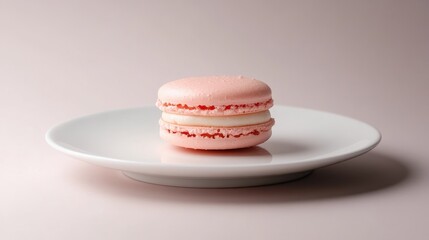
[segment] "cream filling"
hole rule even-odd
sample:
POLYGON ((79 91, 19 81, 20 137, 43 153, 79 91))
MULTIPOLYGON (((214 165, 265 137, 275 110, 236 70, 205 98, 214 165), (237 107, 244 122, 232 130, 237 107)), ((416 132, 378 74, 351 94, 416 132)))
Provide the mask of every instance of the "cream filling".
POLYGON ((184 115, 175 114, 164 112, 162 114, 162 120, 166 122, 179 125, 194 126, 206 126, 229 127, 242 126, 259 124, 267 122, 272 118, 268 109, 266 111, 248 114, 228 116, 206 116, 184 115))

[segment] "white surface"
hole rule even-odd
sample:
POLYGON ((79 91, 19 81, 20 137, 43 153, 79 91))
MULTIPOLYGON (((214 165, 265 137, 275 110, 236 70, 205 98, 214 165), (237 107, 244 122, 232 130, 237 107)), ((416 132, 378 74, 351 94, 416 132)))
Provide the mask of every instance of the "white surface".
POLYGON ((183 115, 175 114, 164 112, 162 114, 162 119, 167 122, 175 124, 193 126, 216 126, 227 127, 242 126, 258 124, 268 122, 271 118, 269 110, 265 111, 254 113, 242 115, 220 116, 205 116, 187 115, 183 115))
POLYGON ((92 115, 76 119, 53 128, 46 135, 47 142, 56 149, 70 155, 98 165, 111 168, 142 175, 141 179, 148 179, 152 176, 150 182, 176 186, 195 187, 221 187, 248 186, 279 182, 279 175, 303 172, 329 165, 354 157, 372 149, 381 139, 379 132, 374 128, 364 123, 345 117, 329 113, 299 108, 276 106, 272 111, 277 123, 273 130, 273 134, 269 141, 257 147, 244 149, 224 151, 201 151, 191 150, 175 147, 163 142, 159 137, 158 122, 160 111, 154 107, 120 110, 92 115), (266 179, 270 176, 274 176, 272 182, 266 179), (155 180, 165 176, 163 182, 155 180), (261 181, 256 180, 263 177, 261 181), (194 183, 188 179, 193 179, 194 183))

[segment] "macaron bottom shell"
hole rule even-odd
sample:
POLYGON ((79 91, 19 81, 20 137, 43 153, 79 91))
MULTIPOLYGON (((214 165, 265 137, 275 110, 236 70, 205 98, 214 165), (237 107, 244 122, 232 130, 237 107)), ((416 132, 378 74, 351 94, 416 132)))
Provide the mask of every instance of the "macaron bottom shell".
POLYGON ((160 135, 162 139, 174 145, 193 149, 216 150, 244 148, 254 146, 262 143, 269 139, 271 135, 271 129, 275 122, 272 118, 270 120, 259 124, 240 126, 231 127, 211 126, 207 127, 199 126, 191 126, 175 124, 166 122, 162 119, 159 120, 160 128, 160 135))
POLYGON ((191 137, 184 135, 170 133, 164 129, 160 129, 160 137, 165 141, 173 145, 181 147, 193 149, 212 150, 223 150, 245 148, 254 146, 262 143, 266 141, 270 138, 272 133, 271 130, 261 132, 257 135, 245 135, 235 138, 203 138, 191 137))

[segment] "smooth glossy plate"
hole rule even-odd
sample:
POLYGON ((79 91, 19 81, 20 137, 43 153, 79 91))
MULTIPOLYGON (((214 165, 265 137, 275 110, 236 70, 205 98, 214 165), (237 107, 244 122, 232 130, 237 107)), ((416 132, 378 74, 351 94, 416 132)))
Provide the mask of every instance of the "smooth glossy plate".
POLYGON ((158 119, 162 113, 154 107, 119 110, 95 114, 72 120, 54 127, 47 132, 46 140, 52 147, 64 153, 94 164, 123 171, 125 175, 137 180, 157 184, 188 187, 238 187, 262 185, 289 181, 305 176, 312 170, 355 157, 370 150, 380 142, 381 135, 375 128, 367 124, 347 117, 325 112, 293 107, 275 106, 271 111, 277 123, 273 128, 273 136, 265 143, 256 147, 236 150, 214 151, 190 150, 172 146, 159 139, 158 119))

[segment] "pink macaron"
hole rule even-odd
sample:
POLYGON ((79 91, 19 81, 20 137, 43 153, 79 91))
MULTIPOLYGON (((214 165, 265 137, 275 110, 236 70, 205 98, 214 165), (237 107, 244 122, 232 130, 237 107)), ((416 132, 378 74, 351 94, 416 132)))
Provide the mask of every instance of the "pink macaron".
POLYGON ((258 145, 268 140, 271 135, 271 129, 274 124, 274 120, 271 116, 269 110, 273 105, 270 87, 261 81, 240 76, 215 76, 211 77, 198 77, 186 78, 166 83, 159 89, 157 105, 163 112, 160 121, 160 135, 162 139, 176 146, 195 149, 217 150, 243 148, 258 145))

